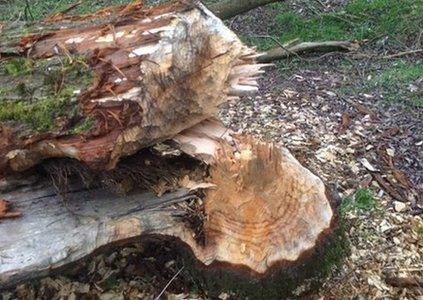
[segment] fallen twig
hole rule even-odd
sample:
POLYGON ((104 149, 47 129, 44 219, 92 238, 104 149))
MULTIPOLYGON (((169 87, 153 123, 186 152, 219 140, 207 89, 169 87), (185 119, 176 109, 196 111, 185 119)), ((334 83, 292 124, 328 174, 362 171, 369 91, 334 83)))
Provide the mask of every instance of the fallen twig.
POLYGON ((294 45, 290 47, 279 47, 272 49, 262 56, 257 59, 261 62, 269 62, 289 57, 293 55, 297 55, 301 53, 314 52, 320 52, 345 51, 357 51, 360 47, 359 43, 355 42, 347 41, 328 41, 324 42, 305 42, 294 45))
POLYGON ((415 50, 407 51, 396 53, 395 54, 387 55, 380 57, 380 59, 389 59, 396 58, 404 56, 412 55, 417 54, 423 52, 423 49, 417 49, 415 50))
POLYGON ((396 200, 397 200, 401 202, 408 202, 406 201, 408 200, 403 197, 396 191, 391 187, 389 183, 384 180, 381 175, 374 172, 372 172, 372 175, 375 180, 379 183, 384 190, 396 200))
POLYGON ((385 277, 385 282, 390 285, 394 287, 407 288, 418 287, 422 287, 423 285, 423 278, 416 277, 412 276, 404 277, 389 275, 385 277))
POLYGON ((176 278, 181 272, 184 268, 184 266, 182 266, 178 271, 169 281, 160 293, 155 299, 155 300, 159 300, 160 298, 169 286, 176 278))

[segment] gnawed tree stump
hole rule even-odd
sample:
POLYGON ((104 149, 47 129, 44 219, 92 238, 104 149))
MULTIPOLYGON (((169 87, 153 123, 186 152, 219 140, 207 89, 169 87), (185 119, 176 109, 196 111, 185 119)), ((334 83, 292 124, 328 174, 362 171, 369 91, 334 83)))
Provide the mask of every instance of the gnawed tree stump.
MULTIPOLYGON (((326 274, 328 267, 338 260, 339 250, 337 215, 329 193, 321 180, 299 164, 297 160, 285 149, 280 150, 273 145, 255 141, 249 137, 234 135, 222 127, 214 120, 208 120, 175 136, 171 142, 194 157, 205 159, 208 164, 208 177, 203 174, 205 183, 191 183, 187 185, 183 180, 170 192, 160 197, 135 190, 124 196, 117 196, 100 189, 73 188, 68 195, 68 211, 52 188, 33 185, 2 193, 2 197, 13 203, 13 209, 23 214, 21 218, 0 222, 0 281, 3 287, 63 270, 73 263, 102 249, 135 241, 151 235, 165 239, 174 239, 177 246, 184 253, 188 253, 186 261, 198 278, 203 278, 211 293, 223 290, 260 298, 277 297, 291 293, 298 284, 319 274, 326 274), (176 203, 200 198, 203 205, 204 219, 200 229, 194 228, 181 217, 184 213, 176 203), (198 194, 198 189, 206 189, 198 194)), ((194 166, 188 176, 195 179, 194 170, 205 168, 201 160, 184 156, 176 159, 189 160, 184 164, 194 166)), ((133 161, 130 165, 135 170, 139 163, 133 161)), ((170 168, 175 168, 175 161, 171 161, 170 168)))
MULTIPOLYGON (((198 278, 203 278, 211 294, 220 290, 235 291, 253 298, 279 298, 292 292, 299 283, 316 275, 326 273, 337 251, 337 215, 328 190, 320 179, 298 163, 287 150, 240 135, 233 134, 212 117, 223 102, 257 90, 256 80, 263 66, 254 62, 258 54, 243 45, 235 35, 201 5, 176 3, 144 11, 136 5, 104 10, 94 15, 78 17, 57 17, 31 28, 31 34, 18 32, 16 36, 0 43, 0 52, 5 70, 0 80, 10 86, 1 102, 0 161, 0 193, 11 205, 10 209, 23 215, 18 219, 0 220, 0 288, 66 269, 69 265, 111 245, 132 242, 151 235, 174 240, 192 262, 198 278), (40 174, 48 174, 60 196, 43 179, 25 186, 25 174, 40 174), (188 212, 181 208, 194 200, 201 218, 192 223, 188 212), (20 179, 12 181, 8 173, 23 172, 20 179), (83 184, 73 184, 72 174, 82 179, 83 184), (115 194, 103 188, 115 188, 115 194), (121 158, 138 153, 120 162, 121 158)), ((15 32, 13 26, 5 25, 2 32, 15 32)))

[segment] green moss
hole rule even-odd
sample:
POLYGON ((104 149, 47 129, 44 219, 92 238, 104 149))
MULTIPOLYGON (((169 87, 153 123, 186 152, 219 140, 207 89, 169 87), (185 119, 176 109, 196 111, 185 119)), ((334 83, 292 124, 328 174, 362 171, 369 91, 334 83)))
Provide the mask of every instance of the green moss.
POLYGON ((95 124, 95 119, 91 118, 87 117, 89 118, 85 118, 81 121, 68 132, 71 134, 80 134, 86 132, 88 132, 95 124))
MULTIPOLYGON (((92 120, 84 120, 79 110, 75 91, 87 88, 92 81, 93 76, 83 59, 79 57, 73 57, 72 60, 63 58, 59 58, 37 61, 33 63, 31 72, 26 72, 11 79, 7 77, 9 89, 4 88, 0 96, 0 122, 13 121, 26 126, 30 133, 37 132, 53 131, 59 128, 58 118, 63 117, 72 122, 72 120, 82 120, 71 131, 75 133, 80 133, 90 128, 93 124, 92 120)), ((13 66, 11 75, 23 72, 22 64, 18 64, 14 61, 6 61, 6 66, 13 66)))
POLYGON ((44 98, 44 99, 32 102, 28 101, 2 101, 0 108, 0 121, 14 121, 26 124, 32 129, 38 131, 46 131, 51 130, 55 127, 56 119, 59 117, 66 116, 70 105, 71 105, 71 97, 69 89, 65 89, 61 93, 54 97, 44 98))
POLYGON ((3 72, 8 75, 15 76, 25 75, 31 73, 33 69, 32 62, 27 59, 20 58, 16 59, 12 59, 5 62, 2 65, 3 72))

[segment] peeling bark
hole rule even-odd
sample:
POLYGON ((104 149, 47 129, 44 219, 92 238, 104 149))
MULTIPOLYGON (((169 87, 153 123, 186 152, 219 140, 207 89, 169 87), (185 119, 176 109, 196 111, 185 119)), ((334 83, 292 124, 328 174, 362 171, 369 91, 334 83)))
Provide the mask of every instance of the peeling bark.
MULTIPOLYGON (((256 80, 264 65, 255 63, 256 53, 241 43, 239 39, 203 6, 177 2, 172 4, 144 10, 138 4, 101 11, 93 15, 77 17, 66 17, 60 20, 42 22, 36 26, 36 33, 25 33, 16 38, 0 42, 0 55, 6 66, 0 81, 22 86, 23 83, 8 73, 6 65, 18 57, 36 64, 36 70, 29 70, 25 82, 34 82, 35 73, 41 73, 38 61, 46 63, 59 57, 59 66, 65 60, 69 65, 80 63, 93 73, 94 78, 78 96, 68 96, 66 110, 79 109, 82 118, 89 118, 95 121, 93 128, 80 134, 72 134, 72 119, 68 113, 59 114, 53 110, 54 128, 44 132, 24 131, 21 126, 28 126, 12 114, 3 118, 0 131, 0 172, 25 170, 49 157, 70 157, 84 162, 94 168, 113 168, 121 157, 133 154, 138 150, 164 140, 214 115, 221 103, 258 90, 256 80), (56 22, 61 24, 58 30, 56 22)), ((46 97, 42 85, 35 87, 30 98, 17 95, 14 89, 5 93, 7 97, 1 100, 3 108, 12 103, 27 103, 36 99, 40 104, 46 97)), ((17 30, 11 25, 2 27, 2 36, 17 30)), ((63 82, 54 83, 60 87, 63 82)))

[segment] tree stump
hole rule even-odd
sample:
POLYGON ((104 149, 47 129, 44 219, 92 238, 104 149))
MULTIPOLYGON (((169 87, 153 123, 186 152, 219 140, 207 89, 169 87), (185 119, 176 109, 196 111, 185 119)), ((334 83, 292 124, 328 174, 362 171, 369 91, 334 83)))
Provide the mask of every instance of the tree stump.
POLYGON ((322 180, 305 168, 285 149, 241 135, 234 134, 213 117, 221 103, 258 90, 257 79, 263 65, 256 64, 257 53, 242 44, 239 39, 202 5, 178 2, 150 9, 142 9, 138 4, 102 10, 93 15, 74 17, 57 15, 41 23, 23 28, 2 23, 2 34, 8 38, 0 42, 0 52, 3 69, 0 82, 12 87, 0 95, 0 198, 8 202, 7 208, 21 216, 14 219, 0 219, 0 289, 62 270, 102 249, 135 241, 152 235, 173 240, 198 278, 202 278, 212 296, 220 291, 234 291, 239 295, 252 298, 274 299, 290 295, 300 283, 317 275, 326 275, 343 250, 341 246, 336 206, 322 180), (188 214, 178 204, 195 201, 201 220, 191 223, 180 216, 188 214), (59 191, 58 196, 46 180, 38 178, 46 171, 59 191), (111 184, 120 187, 116 195, 103 188, 111 184), (70 178, 75 175, 85 183, 74 184, 70 178), (29 174, 37 179, 27 182, 29 174), (64 205, 62 197, 70 198, 64 205))

